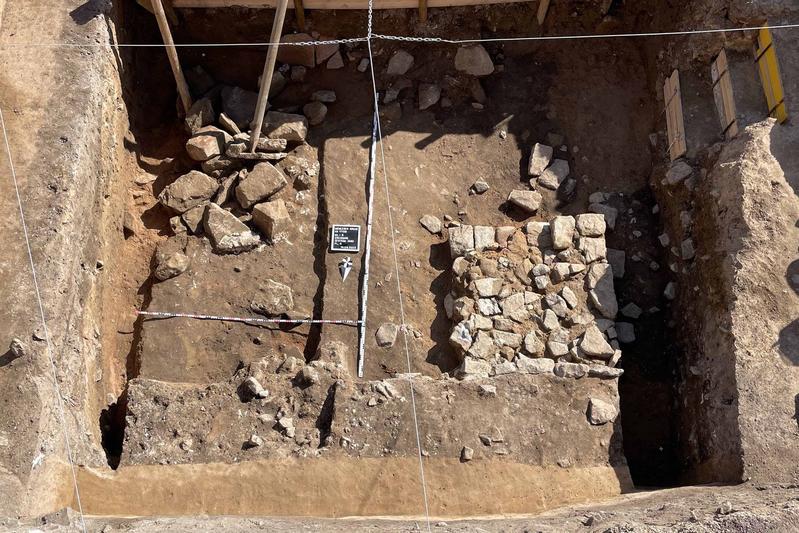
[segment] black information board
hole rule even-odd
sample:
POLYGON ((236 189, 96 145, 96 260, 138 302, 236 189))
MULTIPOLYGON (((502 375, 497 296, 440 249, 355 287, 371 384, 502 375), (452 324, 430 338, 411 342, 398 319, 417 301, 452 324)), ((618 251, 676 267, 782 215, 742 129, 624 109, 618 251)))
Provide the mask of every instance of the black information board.
POLYGON ((330 252, 349 252, 356 253, 360 251, 360 237, 361 227, 358 225, 333 225, 331 229, 330 248, 330 252))

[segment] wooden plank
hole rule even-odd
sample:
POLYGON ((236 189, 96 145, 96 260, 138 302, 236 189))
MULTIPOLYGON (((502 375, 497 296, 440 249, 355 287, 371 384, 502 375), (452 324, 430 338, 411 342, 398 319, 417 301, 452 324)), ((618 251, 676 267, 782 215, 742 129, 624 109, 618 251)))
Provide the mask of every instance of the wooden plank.
POLYGON ((153 8, 163 40, 166 46, 167 53, 176 83, 178 92, 182 101, 185 113, 187 114, 192 105, 192 101, 188 85, 184 76, 182 70, 164 9, 162 4, 162 0, 151 0, 153 8))
POLYGON ((301 31, 305 31, 305 15, 303 3, 303 0, 294 0, 295 17, 296 17, 298 27, 301 31))
POLYGON ((683 117, 679 77, 679 72, 675 69, 670 77, 665 80, 664 85, 664 95, 666 110, 667 128, 668 134, 670 159, 673 160, 677 159, 685 154, 687 150, 683 117))
POLYGON ((713 89, 714 99, 723 135, 728 139, 733 138, 738 132, 737 117, 730 72, 725 50, 723 48, 719 54, 713 62, 711 68, 711 75, 713 83, 713 89))
MULTIPOLYGON (((179 26, 179 20, 172 4, 169 0, 165 0, 162 4, 168 20, 173 26, 179 26)), ((152 4, 152 0, 137 0, 137 3, 145 9, 149 11, 150 13, 155 14, 155 12, 152 4)))
MULTIPOLYGON (((278 0, 173 0, 173 7, 178 8, 211 8, 236 7, 274 9, 277 5, 278 0)), ((305 10, 364 10, 368 8, 369 0, 303 0, 305 10)), ((534 0, 427 0, 427 7, 450 7, 530 2, 534 0)), ((374 0, 373 9, 418 9, 418 0, 374 0)))
POLYGON ((251 142, 250 151, 254 152, 259 140, 263 123, 264 116, 267 106, 267 100, 272 80, 280 42, 286 12, 288 4, 288 0, 280 0, 275 14, 270 41, 270 45, 261 78, 261 82, 254 119, 255 124, 251 131, 251 142))
POLYGON ((538 7, 537 14, 537 18, 539 26, 543 26, 550 4, 550 0, 540 0, 538 7))
POLYGON ((755 56, 770 115, 782 123, 786 121, 788 117, 778 60, 771 33, 768 28, 762 28, 759 32, 757 38, 757 45, 755 51, 755 56))
POLYGON ((427 1, 429 0, 418 0, 419 10, 419 18, 420 22, 426 22, 428 14, 427 13, 427 1))

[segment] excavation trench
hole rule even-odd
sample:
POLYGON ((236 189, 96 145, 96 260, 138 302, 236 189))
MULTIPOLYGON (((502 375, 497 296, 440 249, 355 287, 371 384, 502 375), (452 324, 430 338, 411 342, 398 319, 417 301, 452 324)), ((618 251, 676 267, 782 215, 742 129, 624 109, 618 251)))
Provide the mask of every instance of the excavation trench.
MULTIPOLYGON (((470 84, 446 75, 457 49, 454 45, 374 42, 381 92, 397 80, 384 76, 385 60, 401 48, 415 57, 397 104, 380 105, 399 250, 417 257, 400 269, 407 322, 423 334, 410 348, 412 371, 435 377, 454 370, 458 361, 447 340, 451 326, 442 311, 444 297, 451 289, 448 249, 444 241, 429 246, 410 242, 422 214, 449 213, 462 222, 500 226, 524 221, 502 204, 509 191, 522 186, 532 143, 552 143, 572 164, 577 182, 574 192, 546 204, 536 218, 586 213, 597 192, 607 193, 603 203, 618 212, 615 228, 607 236, 607 246, 626 253, 625 274, 615 282, 620 308, 632 303, 643 312, 635 319, 635 341, 623 345, 619 386, 624 455, 636 486, 666 487, 682 483, 687 467, 683 429, 694 422, 677 397, 689 331, 680 328, 681 301, 667 302, 662 293, 672 277, 668 252, 659 243, 670 196, 649 186, 664 161, 665 127, 657 86, 660 66, 655 59, 666 39, 486 44, 487 50, 502 72, 470 84), (417 90, 422 82, 442 85, 450 105, 418 111, 417 90), (467 195, 468 186, 481 177, 493 187, 487 195, 467 195)), ((316 151, 322 169, 311 200, 315 210, 310 246, 264 266, 242 257, 237 260, 204 259, 201 295, 190 297, 150 281, 154 248, 169 236, 172 213, 154 200, 163 188, 192 167, 183 149, 186 139, 167 58, 160 48, 135 48, 122 51, 124 98, 131 124, 126 144, 133 162, 119 178, 130 184, 127 208, 142 220, 138 230, 125 236, 116 284, 127 284, 127 301, 144 310, 178 301, 173 309, 199 313, 243 312, 232 303, 237 296, 257 289, 263 279, 254 274, 259 267, 275 277, 292 270, 294 287, 315 317, 350 319, 357 318, 358 284, 343 285, 337 271, 339 257, 326 254, 328 223, 365 223, 366 154, 371 126, 371 79, 357 67, 366 56, 364 47, 347 47, 345 69, 308 68, 303 82, 286 70, 287 86, 271 103, 277 109, 297 111, 316 90, 334 90, 337 96, 321 126, 311 127, 308 142, 316 151)), ((152 321, 127 313, 116 324, 127 336, 107 348, 105 356, 125 377, 99 418, 109 465, 126 473, 117 480, 120 490, 159 475, 157 465, 139 465, 125 433, 131 380, 144 379, 196 385, 210 392, 271 351, 312 362, 322 344, 333 340, 355 348, 355 329, 330 326, 280 331, 243 324, 203 324, 204 337, 185 353, 222 354, 181 360, 173 336, 185 345, 196 330, 176 321, 152 321)), ((220 10, 179 10, 180 24, 174 28, 177 43, 262 41, 271 23, 271 12, 233 8, 220 10)), ((265 50, 252 47, 180 48, 180 57, 194 88, 202 81, 197 73, 206 72, 214 83, 256 90, 265 50)), ((382 322, 398 321, 398 302, 386 203, 377 201, 373 265, 375 289, 369 300, 369 339, 382 322)), ((536 15, 529 6, 511 5, 479 9, 486 26, 470 18, 473 8, 441 10, 431 14, 437 32, 460 36, 522 33, 536 15)), ((366 18, 363 12, 313 13, 309 22, 318 35, 340 38, 360 35, 366 18)), ((161 41, 153 16, 135 4, 123 8, 121 37, 136 44, 161 41)), ((408 370, 400 344, 390 351, 367 351, 366 378, 375 380, 408 370)), ((554 6, 555 26, 578 34, 603 22, 593 11, 573 20, 554 6)), ((377 13, 375 25, 409 33, 419 27, 409 11, 377 13)), ((325 441, 335 424, 332 394, 326 395, 319 430, 325 441)), ((641 12, 612 3, 613 23, 633 27, 641 12)), ((210 460, 174 458, 189 464, 168 474, 194 477, 210 460)), ((606 494, 600 490, 560 500, 583 501, 606 494)), ((615 483, 610 469, 600 472, 603 486, 615 483)), ((345 512, 371 514, 375 511, 355 505, 345 512)), ((151 400, 167 406, 175 400, 156 395, 151 400)), ((503 511, 521 512, 525 506, 518 501, 503 511)), ((290 13, 286 26, 293 31, 297 24, 290 13)), ((214 512, 189 506, 186 512, 214 512)), ((446 465, 433 470, 445 478, 446 465)), ((556 484, 560 474, 546 472, 556 484)))

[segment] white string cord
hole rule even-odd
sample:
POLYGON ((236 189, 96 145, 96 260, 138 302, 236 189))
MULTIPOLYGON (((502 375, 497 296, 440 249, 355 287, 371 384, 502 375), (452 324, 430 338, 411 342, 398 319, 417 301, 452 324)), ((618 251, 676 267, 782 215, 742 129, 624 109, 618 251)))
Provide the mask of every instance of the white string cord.
POLYGON ((606 34, 580 34, 510 37, 459 39, 450 39, 439 37, 420 37, 380 34, 374 34, 373 38, 383 40, 453 44, 462 44, 496 42, 539 41, 581 40, 598 39, 659 37, 693 35, 755 31, 766 29, 773 30, 794 29, 799 28, 799 23, 793 24, 753 26, 747 27, 668 31, 664 32, 649 32, 606 34))
MULTIPOLYGON (((365 37, 358 37, 335 40, 316 41, 282 42, 277 45, 270 42, 208 43, 175 43, 174 47, 181 48, 258 47, 283 46, 315 46, 366 42, 371 39, 378 40, 449 44, 463 44, 496 42, 547 41, 662 37, 757 31, 764 29, 775 30, 799 29, 799 23, 740 27, 734 28, 718 28, 656 32, 552 35, 484 38, 450 39, 443 37, 420 37, 371 33, 373 21, 370 11, 367 24, 370 33, 365 37)), ((40 47, 63 48, 165 48, 165 43, 29 43, 0 43, 0 48, 35 48, 40 47)))
POLYGON ((9 139, 4 120, 2 109, 0 109, 0 127, 3 133, 5 148, 8 158, 10 171, 16 196, 20 220, 24 235, 38 309, 46 345, 46 350, 50 365, 56 398, 57 409, 66 447, 66 452, 71 471, 72 480, 81 522, 81 529, 86 533, 86 527, 76 473, 64 411, 63 400, 57 378, 57 371, 54 359, 49 332, 47 326, 36 270, 32 253, 31 245, 17 178, 12 156, 9 139))
POLYGON ((367 42, 374 101, 374 110, 380 149, 381 163, 383 172, 387 210, 393 255, 393 259, 399 303, 400 322, 408 371, 407 379, 410 387, 410 394, 419 466, 427 529, 431 533, 431 526, 423 458, 412 373, 412 367, 410 358, 405 317, 395 234, 385 158, 383 137, 379 114, 379 94, 377 89, 371 41, 372 0, 369 0, 369 38, 367 42))

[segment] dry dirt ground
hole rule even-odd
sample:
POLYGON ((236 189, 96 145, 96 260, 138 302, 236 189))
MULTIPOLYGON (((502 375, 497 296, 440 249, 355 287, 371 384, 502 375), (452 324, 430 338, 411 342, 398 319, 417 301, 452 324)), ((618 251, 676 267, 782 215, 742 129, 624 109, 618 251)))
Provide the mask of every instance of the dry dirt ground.
MULTIPOLYGON (((564 531, 622 533, 661 533, 677 531, 685 533, 782 532, 795 531, 799 510, 796 486, 770 486, 752 487, 689 487, 631 494, 612 500, 545 513, 532 517, 494 517, 477 520, 433 520, 430 525, 433 532, 533 532, 552 533, 564 531)), ((317 530, 336 532, 381 532, 386 531, 411 532, 428 530, 424 519, 345 519, 333 520, 274 518, 166 518, 129 520, 97 517, 89 519, 87 526, 88 531, 117 532, 150 532, 171 531, 178 532, 202 530, 227 531, 275 531, 298 532, 317 530)), ((8 526, 8 530, 23 532, 36 525, 47 531, 77 531, 77 518, 74 513, 60 512, 23 527, 8 526)))
MULTIPOLYGON (((435 530, 777 531, 795 529, 797 434, 797 190, 796 128, 757 123, 727 146, 718 145, 711 115, 689 113, 688 123, 710 139, 690 154, 699 183, 695 188, 662 186, 666 152, 661 82, 674 66, 686 71, 686 100, 707 104, 707 63, 724 39, 702 36, 685 40, 629 40, 488 44, 487 50, 501 70, 482 80, 485 104, 473 107, 472 80, 453 70, 454 45, 375 43, 375 68, 381 93, 394 81, 384 74, 387 60, 400 48, 416 57, 398 104, 382 105, 386 173, 378 163, 365 373, 366 380, 382 380, 399 372, 418 371, 423 450, 433 479, 435 510, 460 515, 542 509, 558 501, 598 500, 630 487, 620 436, 633 479, 640 485, 673 485, 683 481, 747 481, 747 486, 689 488, 626 496, 619 502, 579 507, 533 519, 437 524, 435 530), (417 222, 425 213, 473 224, 521 226, 528 219, 505 203, 509 190, 522 188, 531 145, 562 136, 555 150, 570 162, 577 184, 573 196, 547 194, 536 219, 587 212, 589 194, 605 191, 620 214, 607 246, 627 252, 626 275, 615 284, 620 306, 633 302, 645 311, 635 324, 638 339, 624 348, 622 380, 565 382, 550 376, 501 378, 497 401, 484 401, 474 389, 437 379, 456 368, 443 301, 451 282, 447 239, 429 234, 417 222), (506 443, 517 461, 458 463, 461 440, 496 422, 509 426, 506 443), (590 427, 584 417, 588 397, 598 393, 621 405, 621 419, 601 428, 590 427), (374 333, 383 322, 401 323, 398 286, 409 330, 407 359, 403 341, 380 349, 374 333), (418 111, 415 86, 423 82, 439 82, 453 106, 418 111), (665 230, 676 244, 690 235, 698 248, 696 261, 684 261, 657 241, 665 230), (662 295, 667 282, 678 281, 678 298, 673 304, 662 295), (491 186, 483 195, 469 195, 469 187, 480 178, 491 186), (478 491, 483 482, 497 488, 498 505, 478 491), (472 489, 460 499, 446 490, 460 485, 472 489), (525 445, 530 430, 547 434, 525 445)), ((3 354, 0 363, 0 494, 0 515, 31 517, 73 503, 59 411, 61 404, 90 509, 115 515, 230 512, 320 515, 414 513, 420 508, 413 427, 407 393, 363 415, 331 420, 332 412, 357 412, 377 385, 352 379, 357 332, 344 326, 289 330, 216 322, 142 319, 134 309, 242 315, 249 312, 249 298, 267 276, 291 285, 301 311, 329 319, 356 318, 362 254, 346 283, 338 277, 338 256, 325 254, 327 223, 364 223, 372 106, 370 73, 355 69, 366 49, 354 46, 343 70, 309 70, 305 82, 289 84, 273 105, 291 110, 317 89, 335 89, 339 99, 307 139, 322 167, 303 210, 295 213, 293 241, 240 256, 216 256, 195 236, 190 272, 158 284, 151 277, 153 251, 169 234, 169 212, 155 200, 162 188, 191 168, 164 50, 31 46, 35 42, 99 44, 118 33, 124 42, 159 42, 152 16, 138 6, 102 1, 51 3, 0 0, 0 98, 26 216, 52 351, 47 351, 6 152, 1 150, 0 344, 23 338, 27 355, 3 354), (330 341, 343 341, 342 362, 315 387, 301 388, 274 370, 270 387, 282 391, 286 404, 304 416, 292 441, 274 433, 257 453, 242 445, 252 427, 248 418, 278 407, 267 402, 244 405, 237 386, 256 360, 290 356, 308 362, 330 341), (237 500, 235 479, 262 481, 265 474, 291 482, 297 504, 279 499, 280 485, 258 486, 237 500), (324 480, 347 492, 346 473, 376 484, 393 477, 401 487, 361 485, 339 509, 324 480), (303 460, 326 454, 324 438, 361 445, 303 467, 303 460), (193 432, 214 434, 216 446, 189 442, 193 432), (62 400, 57 399, 50 376, 50 356, 54 362, 62 400), (203 496, 173 505, 169 498, 194 491, 203 496), (325 506, 309 510, 306 486, 325 506), (134 219, 135 231, 121 229, 126 211, 134 219), (260 454, 276 464, 246 460, 260 454)), ((707 2, 672 10, 619 5, 604 19, 594 1, 578 9, 555 3, 548 32, 576 33, 755 23, 764 19, 786 21, 798 11, 791 2, 707 2)), ((436 11, 425 26, 408 13, 378 13, 376 32, 467 35, 515 35, 536 27, 534 5, 436 11)), ((95 530, 277 529, 416 530, 423 523, 219 519, 212 520, 90 521, 95 530)), ((185 11, 175 34, 179 42, 262 39, 269 13, 185 11)), ((201 65, 221 82, 255 90, 263 49, 193 48, 180 50, 185 67, 201 65)), ((363 34, 363 12, 311 18, 310 29, 334 38, 363 34)), ((799 96, 799 49, 783 40, 786 94, 799 96)), ((75 517, 51 516, 53 526, 75 517)))

